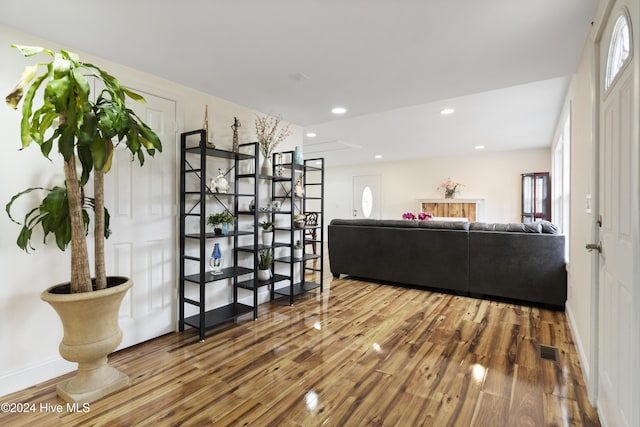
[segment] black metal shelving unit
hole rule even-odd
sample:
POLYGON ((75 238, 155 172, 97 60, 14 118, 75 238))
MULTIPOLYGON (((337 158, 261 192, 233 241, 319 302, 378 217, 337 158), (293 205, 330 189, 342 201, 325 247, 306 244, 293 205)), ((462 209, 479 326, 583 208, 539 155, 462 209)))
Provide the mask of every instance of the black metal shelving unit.
POLYGON ((317 289, 323 292, 324 226, 324 158, 305 159, 302 165, 294 163, 294 151, 286 151, 281 153, 274 153, 272 163, 274 169, 272 183, 272 201, 282 201, 283 210, 272 212, 273 221, 279 224, 275 229, 284 241, 274 243, 289 248, 289 256, 281 256, 274 259, 274 263, 288 264, 288 274, 284 275, 283 281, 288 281, 288 285, 283 287, 273 287, 272 300, 276 295, 288 297, 290 305, 294 305, 295 296, 317 289), (307 214, 316 213, 319 221, 313 226, 296 227, 294 217, 297 213, 307 214), (293 247, 296 240, 301 240, 303 245, 303 258, 293 258, 293 247), (305 195, 295 195, 294 187, 300 178, 305 195), (307 253, 306 247, 314 242, 320 253, 307 253), (307 232, 313 229, 317 235, 315 239, 307 236, 307 232), (307 273, 315 273, 315 280, 306 280, 307 273), (284 216, 288 220, 278 221, 280 216, 284 216), (299 280, 295 278, 295 272, 299 272, 299 280), (282 159, 288 159, 283 164, 282 159))
POLYGON ((204 341, 206 329, 234 320, 248 313, 253 313, 254 320, 258 315, 257 292, 258 288, 269 283, 260 283, 255 277, 259 247, 257 233, 258 218, 255 212, 239 210, 239 199, 251 198, 258 200, 259 196, 258 151, 258 143, 241 144, 238 152, 222 150, 209 147, 206 142, 206 130, 200 129, 181 134, 180 191, 180 228, 179 244, 180 248, 179 283, 179 330, 183 331, 186 325, 198 329, 200 341, 204 341), (225 236, 206 231, 207 205, 215 202, 236 217, 236 227, 225 236), (221 274, 214 274, 208 270, 208 244, 217 239, 230 239, 233 255, 231 265, 223 269, 221 274), (231 192, 222 193, 214 192, 207 182, 207 162, 212 159, 228 166, 226 176, 232 175, 234 180, 231 192), (220 281, 231 281, 233 288, 233 298, 228 304, 210 309, 206 306, 207 288, 220 281), (238 302, 238 288, 253 290, 253 307, 238 302), (197 298, 186 296, 187 286, 198 286, 197 298), (240 236, 252 236, 251 244, 242 246, 238 245, 240 236), (251 163, 252 173, 241 173, 239 169, 242 163, 251 163), (244 257, 245 266, 239 265, 239 255, 243 252, 252 252, 254 256, 244 257), (186 306, 196 307, 198 312, 185 318, 186 306), (197 189, 188 188, 187 180, 197 183, 197 189), (195 228, 193 221, 197 223, 197 232, 187 232, 188 228, 195 228), (239 222, 243 216, 248 216, 249 221, 239 222), (198 272, 186 274, 186 270, 198 272), (251 230, 239 229, 248 226, 251 230), (241 187, 241 181, 248 181, 241 187), (246 186, 252 190, 243 190, 246 186))

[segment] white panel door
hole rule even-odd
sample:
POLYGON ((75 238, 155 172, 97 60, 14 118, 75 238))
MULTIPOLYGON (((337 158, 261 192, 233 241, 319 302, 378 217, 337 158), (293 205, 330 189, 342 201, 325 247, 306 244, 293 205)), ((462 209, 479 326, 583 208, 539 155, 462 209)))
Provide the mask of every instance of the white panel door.
POLYGON ((121 275, 133 278, 133 286, 122 303, 119 320, 124 336, 120 349, 175 330, 176 295, 175 286, 175 238, 176 220, 175 211, 176 189, 175 179, 176 147, 175 102, 139 91, 145 98, 147 103, 128 102, 128 106, 157 133, 163 143, 163 151, 153 157, 145 156, 144 166, 140 167, 137 159, 132 159, 130 152, 122 148, 117 149, 112 169, 105 177, 105 203, 110 212, 112 236, 105 243, 107 275, 121 275))
MULTIPOLYGON (((600 105, 599 214, 602 220, 600 231, 602 250, 599 261, 599 339, 598 408, 607 426, 638 426, 638 407, 640 399, 636 385, 638 374, 638 348, 640 328, 637 323, 638 297, 638 241, 639 214, 638 209, 638 165, 638 87, 634 75, 638 58, 634 58, 622 71, 607 92, 603 92, 600 105)), ((612 23, 618 17, 622 1, 614 7, 600 44, 601 76, 605 74, 612 23)), ((604 86, 602 80, 599 85, 602 91, 604 86)))
POLYGON ((379 175, 373 175, 369 176, 353 176, 352 214, 353 218, 369 218, 376 219, 380 218, 380 185, 381 179, 379 175))

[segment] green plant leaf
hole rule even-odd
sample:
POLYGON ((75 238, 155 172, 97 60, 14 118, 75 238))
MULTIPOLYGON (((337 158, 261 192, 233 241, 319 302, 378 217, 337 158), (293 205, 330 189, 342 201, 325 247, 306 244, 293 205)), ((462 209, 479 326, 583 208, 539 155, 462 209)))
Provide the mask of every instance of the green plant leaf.
POLYGON ((45 141, 40 145, 41 151, 44 156, 49 159, 49 157, 53 144, 54 138, 55 140, 55 135, 45 141))
POLYGON ((22 110, 21 131, 22 147, 25 148, 31 143, 32 139, 30 135, 31 133, 31 129, 29 125, 29 118, 32 113, 32 107, 34 95, 46 77, 46 73, 35 79, 34 83, 29 88, 24 98, 22 110))
POLYGON ((92 143, 96 138, 97 133, 98 129, 98 119, 93 111, 86 111, 84 114, 83 121, 79 129, 78 138, 79 142, 86 143, 92 143))
POLYGON ((80 59, 78 55, 74 53, 69 51, 62 50, 60 51, 62 56, 62 57, 71 61, 76 64, 79 63, 80 59))
POLYGON ((51 56, 53 56, 54 55, 52 51, 44 48, 43 47, 29 46, 13 44, 10 47, 18 49, 25 57, 29 57, 35 55, 39 53, 45 53, 51 56))
POLYGON ((56 111, 60 113, 70 111, 68 107, 69 105, 69 99, 72 93, 73 85, 69 75, 64 75, 59 78, 49 81, 45 89, 45 96, 50 99, 55 106, 56 111))
POLYGON ((108 153, 107 152, 107 148, 103 140, 99 138, 94 138, 90 145, 91 154, 95 168, 98 170, 102 170, 107 160, 108 153))
POLYGON ((68 78, 72 67, 72 62, 64 58, 62 54, 55 54, 53 64, 53 80, 57 80, 66 77, 68 78))
POLYGON ((17 109, 17 106, 21 99, 23 95, 23 91, 26 86, 32 81, 35 76, 37 72, 38 66, 37 65, 33 66, 26 66, 23 70, 22 76, 12 92, 5 98, 7 104, 14 109, 17 109))
POLYGON ((77 156, 82 166, 82 171, 80 179, 80 183, 82 186, 86 185, 89 179, 92 169, 93 171, 94 163, 93 158, 90 146, 89 144, 78 144, 77 149, 77 156))
POLYGON ((152 148, 161 152, 162 150, 162 144, 160 139, 156 133, 143 123, 140 123, 140 133, 144 139, 149 142, 151 146, 144 145, 149 149, 152 148))
POLYGON ((32 229, 28 228, 27 226, 23 226, 20 232, 16 242, 19 248, 20 248, 28 252, 30 248, 32 250, 36 250, 30 243, 31 238, 32 234, 32 229))
POLYGON ((11 214, 11 209, 13 204, 16 200, 22 196, 30 193, 37 190, 41 190, 48 191, 48 189, 41 187, 33 187, 25 190, 19 193, 15 194, 5 206, 5 210, 10 220, 15 223, 20 225, 23 224, 15 220, 11 214))
POLYGON ((74 145, 75 135, 74 131, 75 129, 67 124, 61 126, 62 128, 62 132, 58 141, 58 148, 60 153, 63 157, 65 161, 69 161, 74 153, 74 145))
POLYGON ((141 95, 140 95, 133 91, 125 87, 122 87, 123 92, 131 98, 136 101, 142 103, 146 103, 146 99, 141 95))
POLYGON ((79 68, 75 68, 71 71, 81 100, 88 101, 90 92, 90 86, 88 81, 79 68))
POLYGON ((103 167, 103 171, 106 173, 110 171, 112 164, 114 153, 114 147, 111 139, 109 139, 105 141, 104 142, 107 153, 106 159, 103 167))

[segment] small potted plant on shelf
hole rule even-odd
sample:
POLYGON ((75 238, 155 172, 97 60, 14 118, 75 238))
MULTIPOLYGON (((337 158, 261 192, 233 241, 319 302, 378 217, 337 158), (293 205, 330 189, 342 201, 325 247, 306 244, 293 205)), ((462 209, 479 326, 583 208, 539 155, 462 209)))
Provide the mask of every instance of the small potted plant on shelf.
POLYGON ((293 247, 293 258, 295 259, 299 259, 303 258, 303 246, 301 242, 301 240, 297 240, 293 247))
POLYGON ((229 233, 229 225, 234 223, 235 219, 228 210, 219 213, 215 213, 208 216, 207 221, 207 225, 213 227, 215 235, 225 235, 229 233))
POLYGON ((276 224, 272 221, 263 221, 259 223, 259 224, 262 229, 262 241, 264 246, 271 247, 273 243, 273 226, 276 224))
POLYGON ((305 225, 306 215, 302 213, 300 213, 294 215, 294 224, 296 228, 304 228, 305 225))
POLYGON ((273 261, 273 251, 270 249, 264 249, 259 251, 258 262, 258 266, 257 279, 261 281, 265 281, 269 280, 272 276, 271 272, 271 268, 273 261))

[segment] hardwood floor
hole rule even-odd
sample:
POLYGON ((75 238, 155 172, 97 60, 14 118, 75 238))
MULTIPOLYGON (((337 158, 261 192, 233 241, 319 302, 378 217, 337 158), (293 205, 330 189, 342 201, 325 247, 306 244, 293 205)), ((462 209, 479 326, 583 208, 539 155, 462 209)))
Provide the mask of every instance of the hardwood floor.
POLYGON ((75 412, 67 411, 66 404, 55 396, 55 385, 62 377, 2 398, 0 402, 33 403, 34 413, 0 413, 1 426, 129 426, 190 425, 321 426, 599 426, 597 414, 588 401, 580 365, 564 313, 368 282, 327 278, 323 295, 318 292, 299 297, 292 308, 284 298, 261 306, 259 319, 252 321, 250 315, 209 333, 203 344, 192 331, 173 333, 113 354, 109 360, 131 377, 131 387, 75 412), (537 343, 558 347, 559 363, 538 358, 537 343), (60 414, 52 411, 62 404, 60 414))

